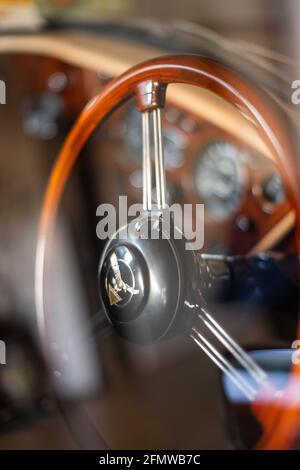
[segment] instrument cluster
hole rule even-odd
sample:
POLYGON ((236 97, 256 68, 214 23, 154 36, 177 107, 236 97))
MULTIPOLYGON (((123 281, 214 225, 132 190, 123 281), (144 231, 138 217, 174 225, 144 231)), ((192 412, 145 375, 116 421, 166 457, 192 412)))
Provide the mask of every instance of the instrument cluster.
MULTIPOLYGON (((218 253, 247 253, 255 244, 283 215, 290 208, 281 178, 273 162, 230 134, 190 113, 172 105, 168 105, 163 112, 163 130, 164 152, 167 180, 167 193, 168 203, 203 203, 205 211, 205 249, 218 253)), ((105 191, 105 197, 115 198, 115 194, 127 194, 131 203, 140 202, 142 197, 142 131, 141 116, 133 100, 119 110, 110 120, 105 130, 105 138, 99 139, 101 159, 101 184, 105 191)))

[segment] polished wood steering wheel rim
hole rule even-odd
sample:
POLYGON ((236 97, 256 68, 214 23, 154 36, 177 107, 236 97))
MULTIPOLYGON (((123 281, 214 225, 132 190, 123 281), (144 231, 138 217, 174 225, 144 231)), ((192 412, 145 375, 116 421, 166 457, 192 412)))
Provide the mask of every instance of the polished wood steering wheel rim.
MULTIPOLYGON (((136 94, 139 109, 143 111, 155 106, 163 107, 165 88, 172 83, 182 83, 201 87, 211 91, 226 100, 238 109, 254 123, 261 138, 265 143, 277 164, 285 185, 287 194, 295 210, 296 218, 296 237, 297 251, 300 252, 300 185, 299 174, 290 132, 286 118, 278 107, 266 94, 226 67, 209 59, 190 55, 163 56, 136 66, 112 81, 93 99, 85 107, 67 138, 54 166, 49 180, 41 213, 36 256, 36 303, 38 323, 45 354, 49 354, 47 334, 47 324, 44 300, 45 278, 48 251, 58 209, 64 189, 81 149, 93 131, 108 115, 129 98, 136 94)), ((286 410, 278 404, 274 407, 262 410, 253 405, 253 409, 263 426, 264 432, 258 448, 289 448, 292 444, 291 429, 296 429, 300 414, 299 404, 286 410), (282 427, 287 427, 291 433, 281 433, 282 427)), ((289 385, 292 391, 300 372, 300 366, 294 366, 289 385)), ((298 326, 298 336, 300 336, 300 326, 298 326)))

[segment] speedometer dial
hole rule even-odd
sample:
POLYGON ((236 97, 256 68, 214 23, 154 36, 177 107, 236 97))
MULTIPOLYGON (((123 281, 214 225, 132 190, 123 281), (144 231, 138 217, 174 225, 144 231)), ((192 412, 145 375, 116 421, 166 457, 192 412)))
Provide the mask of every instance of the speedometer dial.
POLYGON ((206 209, 214 218, 223 219, 233 214, 240 207, 242 195, 245 189, 246 183, 246 173, 244 161, 245 155, 243 151, 233 144, 224 140, 215 140, 206 145, 198 157, 195 172, 195 185, 197 193, 204 203, 206 209))

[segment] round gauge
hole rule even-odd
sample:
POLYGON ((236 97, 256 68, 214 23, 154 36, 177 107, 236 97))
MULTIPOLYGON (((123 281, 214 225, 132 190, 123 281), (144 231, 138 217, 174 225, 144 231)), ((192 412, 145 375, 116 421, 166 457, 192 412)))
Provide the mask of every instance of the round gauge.
MULTIPOLYGON (((125 147, 132 162, 138 165, 142 165, 142 122, 141 115, 136 106, 131 105, 125 115, 122 130, 122 137, 125 147)), ((176 170, 182 166, 184 159, 184 151, 187 141, 186 137, 178 128, 174 127, 175 128, 164 128, 163 131, 164 156, 165 164, 167 170, 176 170)))
POLYGON ((245 190, 246 180, 246 174, 244 160, 245 153, 235 145, 225 140, 216 140, 211 142, 203 148, 197 160, 195 171, 195 184, 197 192, 211 216, 215 218, 222 219, 228 217, 238 210, 241 203, 241 199, 242 195, 245 190))
POLYGON ((283 202, 285 198, 285 191, 282 180, 281 179, 279 175, 275 173, 270 174, 265 180, 263 184, 263 194, 266 200, 274 204, 279 204, 283 202))

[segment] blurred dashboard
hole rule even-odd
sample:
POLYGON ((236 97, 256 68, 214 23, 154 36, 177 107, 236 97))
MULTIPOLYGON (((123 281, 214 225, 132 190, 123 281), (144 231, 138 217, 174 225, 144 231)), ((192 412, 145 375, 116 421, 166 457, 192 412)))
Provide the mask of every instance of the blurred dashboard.
MULTIPOLYGON (((167 105, 163 117, 164 141, 169 203, 203 203, 205 208, 205 250, 217 253, 248 253, 280 221, 291 211, 281 179, 273 162, 270 158, 253 125, 223 102, 206 92, 172 84, 169 88, 167 105)), ((21 118, 23 132, 31 142, 53 142, 53 149, 58 149, 63 137, 80 112, 85 103, 114 75, 133 63, 156 53, 152 48, 122 43, 105 38, 94 38, 93 50, 97 42, 104 47, 92 68, 82 68, 74 64, 85 47, 92 53, 86 36, 82 44, 77 37, 64 39, 68 63, 52 56, 56 38, 43 36, 38 45, 26 35, 22 44, 18 38, 12 38, 11 53, 2 55, 1 70, 9 85, 8 91, 14 90, 13 103, 18 95, 18 114, 21 118), (20 56, 12 52, 19 45, 26 52, 20 56), (123 54, 125 47, 129 58, 125 60, 123 54), (78 46, 75 58, 72 46, 78 46), (35 47, 39 55, 30 53, 35 47), (31 70, 39 72, 33 76, 31 70)), ((116 202, 116 195, 127 194, 132 202, 141 201, 142 176, 141 172, 142 146, 141 119, 133 101, 121 107, 93 137, 89 149, 92 157, 84 159, 94 189, 88 197, 94 199, 93 208, 104 201, 116 202)), ((293 226, 290 215, 286 225, 293 226)), ((51 159, 47 159, 47 167, 51 166, 51 159)), ((61 56, 63 48, 56 53, 61 56)))

